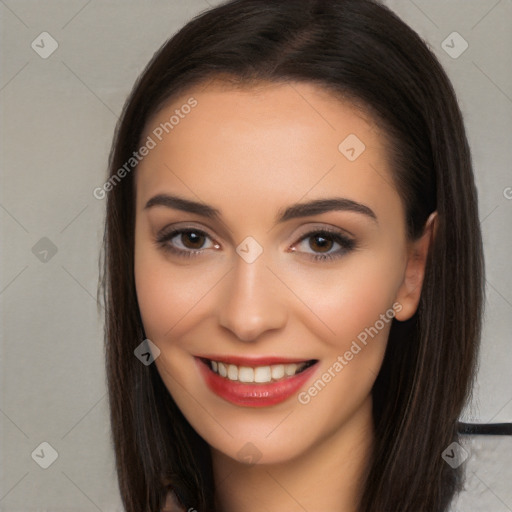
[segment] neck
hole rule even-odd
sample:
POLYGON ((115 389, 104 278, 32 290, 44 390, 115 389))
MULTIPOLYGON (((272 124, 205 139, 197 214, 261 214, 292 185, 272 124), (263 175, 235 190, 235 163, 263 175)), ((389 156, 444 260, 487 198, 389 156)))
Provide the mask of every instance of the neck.
POLYGON ((222 512, 254 512, 284 510, 288 512, 298 512, 324 510, 340 512, 357 512, 361 493, 362 481, 365 477, 373 446, 372 400, 371 395, 345 424, 329 435, 316 442, 291 460, 276 464, 261 464, 247 465, 231 458, 212 448, 213 473, 215 481, 217 511, 222 512))

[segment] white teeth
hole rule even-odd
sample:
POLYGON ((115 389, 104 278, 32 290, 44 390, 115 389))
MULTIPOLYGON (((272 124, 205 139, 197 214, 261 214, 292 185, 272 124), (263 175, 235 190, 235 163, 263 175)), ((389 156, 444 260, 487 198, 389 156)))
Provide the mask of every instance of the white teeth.
POLYGON ((228 364, 217 361, 210 361, 210 366, 212 371, 220 375, 233 381, 237 381, 245 383, 266 383, 279 380, 297 374, 308 363, 304 362, 300 363, 280 364, 254 367, 240 366, 232 364, 228 364))
POLYGON ((271 374, 273 379, 278 380, 276 379, 281 379, 285 374, 284 365, 280 364, 281 365, 275 365, 271 367, 271 374))
POLYGON ((218 365, 218 372, 222 377, 226 377, 227 375, 227 369, 224 363, 219 362, 218 365))
POLYGON ((238 380, 241 382, 254 382, 255 378, 254 377, 254 369, 249 367, 240 367, 238 371, 238 380))
POLYGON ((227 369, 227 375, 229 379, 234 381, 238 380, 238 367, 232 364, 230 364, 227 369))
POLYGON ((289 364, 285 365, 285 372, 287 376, 291 376, 295 374, 297 369, 297 365, 293 363, 291 364, 289 364))
POLYGON ((254 382, 261 383, 270 382, 272 378, 271 367, 269 366, 264 366, 262 367, 258 367, 254 369, 254 382))

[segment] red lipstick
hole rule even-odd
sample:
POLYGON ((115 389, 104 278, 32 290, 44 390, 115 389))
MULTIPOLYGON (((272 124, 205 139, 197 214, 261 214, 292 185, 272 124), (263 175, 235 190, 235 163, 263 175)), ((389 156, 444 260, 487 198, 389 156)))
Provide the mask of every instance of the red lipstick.
POLYGON ((268 407, 283 402, 298 391, 314 373, 316 369, 316 361, 300 372, 273 382, 259 383, 245 383, 224 377, 213 371, 208 360, 218 361, 239 366, 253 367, 271 365, 297 363, 303 363, 309 361, 304 359, 296 359, 273 357, 244 358, 235 356, 218 356, 204 357, 195 357, 199 369, 209 389, 217 395, 233 404, 248 407, 268 407))
POLYGON ((251 367, 280 364, 299 363, 308 361, 307 359, 291 358, 286 358, 274 356, 269 356, 267 357, 263 356, 247 357, 223 355, 203 355, 195 357, 216 361, 221 361, 229 364, 233 364, 239 366, 247 366, 251 367))

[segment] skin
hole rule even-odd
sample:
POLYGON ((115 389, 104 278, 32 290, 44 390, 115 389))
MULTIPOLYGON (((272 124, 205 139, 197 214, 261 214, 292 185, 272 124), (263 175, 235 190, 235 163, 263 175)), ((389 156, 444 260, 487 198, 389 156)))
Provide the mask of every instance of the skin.
MULTIPOLYGON (((315 85, 303 83, 253 85, 244 89, 214 82, 206 88, 196 88, 179 97, 148 121, 142 141, 192 95, 199 103, 139 164, 136 174, 135 274, 137 294, 146 335, 161 351, 155 363, 165 385, 192 426, 211 446, 218 505, 223 512, 330 510, 355 511, 362 477, 373 446, 371 389, 383 360, 391 322, 387 323, 349 363, 307 404, 300 404, 296 395, 272 407, 252 408, 233 405, 209 391, 199 373, 193 355, 210 353, 243 356, 277 356, 319 360, 315 373, 302 390, 307 390, 351 345, 366 327, 373 326, 380 316, 399 302, 398 320, 410 319, 418 305, 428 247, 433 235, 435 214, 430 218, 423 236, 412 243, 406 239, 404 208, 393 182, 386 147, 386 136, 367 114, 315 85), (333 211, 273 224, 278 211, 294 203, 336 196, 347 198, 370 207, 377 219, 352 211, 333 211), (327 227, 338 230, 356 241, 355 248, 330 261, 315 261, 309 257, 323 252, 309 232, 327 227), (165 192, 214 206, 223 213, 220 222, 163 206, 143 208, 150 198, 165 192), (194 246, 186 237, 177 235, 166 243, 186 251, 202 250, 197 257, 184 258, 165 251, 155 241, 160 230, 172 226, 203 230, 208 236, 194 246), (337 146, 350 134, 355 134, 367 147, 355 161, 349 161, 337 146), (253 263, 247 263, 235 250, 248 235, 254 238, 264 251, 253 263), (248 442, 255 446, 256 464, 241 463, 238 453, 248 442)), ((332 238, 325 252, 336 253, 341 248, 332 238)))

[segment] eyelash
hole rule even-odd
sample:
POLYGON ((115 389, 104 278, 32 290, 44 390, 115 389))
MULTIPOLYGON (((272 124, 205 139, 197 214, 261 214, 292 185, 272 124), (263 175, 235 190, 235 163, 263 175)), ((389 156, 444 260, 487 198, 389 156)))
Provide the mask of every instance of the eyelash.
MULTIPOLYGON (((337 231, 326 228, 316 229, 305 234, 299 239, 297 243, 301 242, 317 235, 330 239, 340 245, 341 249, 333 253, 324 254, 320 253, 316 254, 306 253, 310 259, 321 262, 330 261, 339 258, 354 249, 357 243, 354 240, 343 235, 337 231)), ((163 233, 158 236, 155 243, 165 251, 173 254, 179 257, 188 258, 199 256, 204 250, 188 250, 178 249, 169 243, 176 235, 180 235, 186 233, 194 233, 211 238, 207 233, 199 229, 191 228, 180 228, 167 233, 163 233)))

